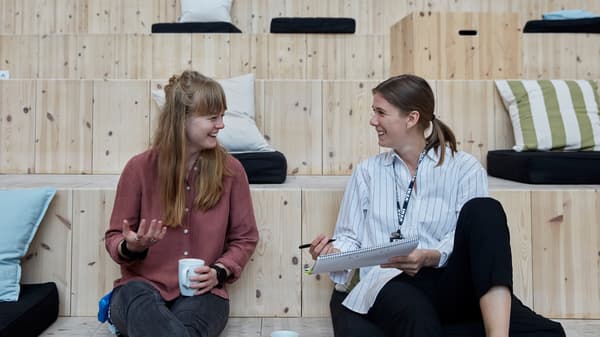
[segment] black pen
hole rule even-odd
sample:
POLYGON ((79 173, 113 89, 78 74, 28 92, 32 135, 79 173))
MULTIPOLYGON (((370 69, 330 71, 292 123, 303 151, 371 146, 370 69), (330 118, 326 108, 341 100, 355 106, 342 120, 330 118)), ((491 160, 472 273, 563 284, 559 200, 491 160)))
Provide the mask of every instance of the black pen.
MULTIPOLYGON (((309 248, 311 245, 311 243, 306 243, 308 244, 303 244, 298 247, 300 249, 309 248)), ((330 243, 336 240, 337 239, 331 238, 333 239, 329 239, 327 243, 330 243)))

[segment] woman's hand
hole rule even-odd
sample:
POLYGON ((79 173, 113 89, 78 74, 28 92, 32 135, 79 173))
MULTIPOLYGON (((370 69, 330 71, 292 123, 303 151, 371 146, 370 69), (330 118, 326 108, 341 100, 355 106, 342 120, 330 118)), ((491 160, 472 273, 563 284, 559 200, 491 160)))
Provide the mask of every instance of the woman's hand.
POLYGON ((127 220, 123 220, 123 228, 122 232, 127 245, 127 249, 133 252, 140 252, 144 251, 165 237, 167 228, 162 225, 162 221, 154 219, 148 224, 144 218, 140 222, 137 233, 131 230, 130 225, 127 220))
POLYGON ((328 254, 339 252, 339 249, 334 248, 332 243, 328 241, 331 238, 323 234, 319 234, 311 243, 309 251, 314 261, 318 256, 328 254))
POLYGON ((209 292, 210 290, 218 285, 218 281, 217 274, 216 270, 208 266, 202 266, 194 269, 195 274, 191 274, 189 278, 190 282, 190 288, 195 289, 194 295, 200 295, 209 292))
POLYGON ((390 258, 390 262, 380 266, 383 268, 396 268, 401 270, 411 276, 415 275, 424 267, 432 267, 438 265, 441 256, 440 251, 428 249, 415 249, 407 256, 398 256, 390 258))

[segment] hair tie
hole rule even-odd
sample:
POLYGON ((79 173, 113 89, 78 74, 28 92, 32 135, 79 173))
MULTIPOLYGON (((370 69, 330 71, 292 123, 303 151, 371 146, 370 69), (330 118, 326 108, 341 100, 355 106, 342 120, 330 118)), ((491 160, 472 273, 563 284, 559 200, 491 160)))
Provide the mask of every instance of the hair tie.
POLYGON ((436 118, 435 114, 432 114, 432 117, 431 122, 433 122, 436 118))

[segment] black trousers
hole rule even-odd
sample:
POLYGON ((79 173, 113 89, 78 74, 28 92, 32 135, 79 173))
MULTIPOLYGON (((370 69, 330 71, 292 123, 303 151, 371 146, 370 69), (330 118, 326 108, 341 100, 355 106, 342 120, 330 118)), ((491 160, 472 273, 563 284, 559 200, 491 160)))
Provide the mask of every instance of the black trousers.
MULTIPOLYGON (((478 301, 493 286, 505 286, 512 290, 512 264, 508 226, 505 214, 499 202, 490 198, 477 198, 465 203, 459 215, 455 236, 453 252, 444 268, 424 268, 413 277, 403 273, 386 284, 379 293, 373 306, 366 315, 356 313, 340 305, 347 294, 334 291, 330 302, 331 316, 336 337, 369 336, 374 337, 417 336, 421 337, 434 336, 455 336, 484 337, 485 333, 478 301)), ((512 295, 510 326, 510 337, 565 337, 564 331, 559 323, 544 318, 523 305, 521 301, 512 295)))

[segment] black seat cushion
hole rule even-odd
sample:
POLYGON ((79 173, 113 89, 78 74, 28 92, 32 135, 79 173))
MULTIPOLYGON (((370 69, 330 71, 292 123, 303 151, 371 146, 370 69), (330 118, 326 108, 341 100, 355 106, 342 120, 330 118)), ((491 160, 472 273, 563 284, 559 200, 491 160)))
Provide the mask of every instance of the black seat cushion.
POLYGON ((523 29, 523 33, 600 33, 600 17, 595 18, 572 19, 554 20, 531 20, 526 23, 523 29))
POLYGON ((157 23, 153 24, 151 29, 152 33, 241 33, 241 30, 229 22, 185 22, 181 23, 157 23))
POLYGON ((270 32, 273 33, 320 33, 331 34, 335 33, 350 34, 354 33, 356 27, 355 20, 351 18, 334 18, 312 17, 280 17, 271 19, 270 32))
POLYGON ((287 161, 285 157, 281 152, 274 151, 272 152, 256 152, 232 153, 232 155, 240 161, 244 168, 251 184, 274 184, 283 183, 287 176, 287 161))
POLYGON ((58 292, 55 283, 49 283, 21 285, 21 289, 18 301, 14 302, 0 302, 0 337, 33 337, 38 336, 54 322, 55 322, 58 316, 59 305, 58 298, 58 292))
POLYGON ((600 184, 600 151, 558 152, 535 151, 525 152, 518 152, 511 150, 494 150, 487 153, 487 166, 488 174, 492 176, 510 180, 533 184, 600 184))

